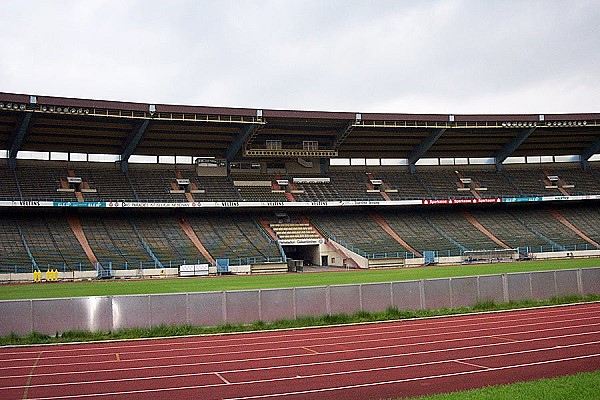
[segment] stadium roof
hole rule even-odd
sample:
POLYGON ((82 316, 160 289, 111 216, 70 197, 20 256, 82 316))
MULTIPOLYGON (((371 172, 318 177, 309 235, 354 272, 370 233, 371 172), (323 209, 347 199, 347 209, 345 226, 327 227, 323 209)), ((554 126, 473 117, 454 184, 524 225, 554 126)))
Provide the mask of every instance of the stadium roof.
POLYGON ((303 155, 297 152, 308 147, 305 140, 315 156, 354 158, 405 158, 412 164, 421 158, 495 158, 500 163, 509 156, 581 155, 583 162, 600 150, 600 113, 575 114, 473 115, 407 114, 273 110, 136 103, 0 93, 0 142, 12 159, 19 150, 117 154, 126 160, 132 154, 225 157, 233 161, 246 157, 263 158, 289 158, 303 155), (276 141, 268 152, 266 141, 276 141))

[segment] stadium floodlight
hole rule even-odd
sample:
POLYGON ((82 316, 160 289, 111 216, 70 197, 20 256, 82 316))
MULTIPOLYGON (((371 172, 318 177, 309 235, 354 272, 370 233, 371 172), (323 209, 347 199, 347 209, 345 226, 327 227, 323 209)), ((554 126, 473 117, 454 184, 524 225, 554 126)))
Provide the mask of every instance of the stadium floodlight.
POLYGON ((40 107, 41 111, 46 112, 47 111, 47 107, 46 106, 42 106, 40 107))
POLYGON ((87 114, 85 115, 89 114, 90 110, 89 112, 89 109, 84 109, 84 114, 87 114))
POLYGON ((587 125, 587 121, 583 121, 582 123, 584 126, 587 125))
POLYGON ((26 106, 23 104, 22 104, 19 106, 20 110, 25 110, 26 106))
POLYGON ((62 112, 62 108, 61 107, 57 107, 56 110, 56 112, 62 112))
POLYGON ((0 108, 4 108, 5 104, 4 106, 4 103, 0 103, 0 108))

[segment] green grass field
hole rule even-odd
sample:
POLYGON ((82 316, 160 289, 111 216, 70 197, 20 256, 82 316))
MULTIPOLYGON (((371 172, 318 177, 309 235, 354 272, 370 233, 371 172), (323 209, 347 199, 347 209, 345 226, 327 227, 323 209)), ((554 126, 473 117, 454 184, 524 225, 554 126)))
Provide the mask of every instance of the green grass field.
POLYGON ((482 389, 431 396, 423 397, 419 397, 418 400, 504 400, 508 399, 521 400, 563 400, 567 399, 588 400, 595 400, 600 399, 600 370, 595 372, 583 373, 575 375, 549 379, 544 379, 532 382, 524 382, 511 385, 497 386, 482 389))
POLYGON ((438 278, 483 275, 507 273, 596 267, 600 266, 600 258, 585 259, 538 261, 493 264, 444 266, 413 268, 345 271, 321 273, 306 273, 211 277, 205 278, 125 280, 19 284, 0 285, 0 300, 69 297, 140 294, 196 292, 298 287, 399 281, 438 278))

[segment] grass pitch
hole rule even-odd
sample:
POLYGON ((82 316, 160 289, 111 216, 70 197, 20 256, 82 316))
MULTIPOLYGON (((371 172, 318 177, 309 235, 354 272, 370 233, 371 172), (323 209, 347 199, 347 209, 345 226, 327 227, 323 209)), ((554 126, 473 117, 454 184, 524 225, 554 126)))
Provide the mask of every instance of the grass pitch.
POLYGON ((600 399, 600 371, 582 373, 574 375, 528 382, 523 382, 510 385, 497 386, 481 389, 415 398, 411 400, 503 400, 507 399, 524 400, 562 400, 567 399, 590 400, 595 400, 600 399))
POLYGON ((137 294, 172 293, 199 292, 316 286, 400 281, 439 278, 496 274, 596 267, 600 266, 600 258, 556 260, 488 264, 389 269, 341 271, 337 272, 234 276, 227 276, 200 278, 125 280, 16 284, 0 285, 0 300, 118 295, 137 294))

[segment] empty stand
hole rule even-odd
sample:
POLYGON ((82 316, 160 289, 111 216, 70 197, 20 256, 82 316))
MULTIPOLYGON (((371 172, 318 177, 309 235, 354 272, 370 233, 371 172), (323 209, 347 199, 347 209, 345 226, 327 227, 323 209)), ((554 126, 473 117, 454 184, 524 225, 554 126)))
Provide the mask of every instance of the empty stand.
POLYGON ((198 177, 199 184, 205 191, 205 193, 199 195, 195 195, 195 198, 200 200, 217 201, 240 201, 241 197, 230 178, 224 177, 206 177, 198 177))
POLYGON ((110 265, 114 268, 139 268, 142 266, 154 266, 155 262, 150 255, 130 223, 127 219, 122 216, 110 215, 101 215, 95 214, 80 214, 80 221, 88 241, 98 260, 105 267, 110 265))
POLYGON ((17 222, 10 216, 4 215, 0 215, 0 272, 32 272, 32 261, 29 256, 22 239, 17 222))
POLYGON ((239 213, 234 214, 206 215, 189 213, 186 217, 200 240, 205 247, 214 258, 229 258, 232 265, 281 259, 281 255, 277 246, 276 242, 265 236, 257 223, 251 215, 239 213))
POLYGON ((468 250, 494 249, 500 246, 480 231, 468 221, 464 217, 461 213, 454 210, 443 209, 435 211, 430 210, 425 213, 425 217, 428 222, 455 241, 463 247, 468 250))
POLYGON ((131 221, 136 227, 141 237, 164 266, 178 266, 182 264, 187 264, 206 263, 207 261, 200 253, 182 230, 173 214, 164 214, 137 214, 130 217, 131 221))
POLYGON ((0 200, 17 200, 21 198, 14 172, 13 170, 9 169, 6 163, 2 162, 0 165, 0 200))
POLYGON ((64 215, 52 215, 44 213, 27 213, 18 215, 17 221, 30 251, 38 266, 42 269, 49 267, 65 270, 93 269, 90 264, 84 251, 77 240, 64 215))
POLYGON ((374 219, 365 215, 338 213, 333 212, 328 214, 321 214, 313 215, 311 220, 318 227, 329 237, 341 244, 368 258, 372 258, 377 256, 381 257, 386 254, 390 257, 405 257, 408 250, 403 247, 390 236, 385 230, 380 227, 374 219))
POLYGON ((365 172, 355 171, 343 171, 337 170, 331 172, 331 181, 337 191, 341 196, 341 200, 368 200, 379 201, 383 200, 379 192, 373 193, 368 192, 369 177, 365 172))
POLYGON ((413 248, 422 253, 425 251, 437 251, 442 255, 456 255, 460 254, 460 248, 445 237, 426 220, 418 210, 407 210, 403 211, 381 213, 381 215, 392 229, 413 248))
POLYGON ((564 225, 553 216, 545 208, 520 208, 513 209, 511 212, 530 229, 538 234, 550 240, 553 245, 567 249, 577 245, 584 247, 586 243, 583 239, 564 225))
POLYGON ((71 191, 66 188, 61 188, 61 179, 66 179, 67 173, 66 168, 66 164, 61 165, 54 163, 41 163, 20 163, 15 170, 21 192, 24 200, 56 200, 77 201, 74 190, 71 191))
POLYGON ((564 217, 586 235, 596 242, 600 243, 600 212, 597 207, 588 205, 580 205, 576 207, 561 207, 559 210, 564 217))

